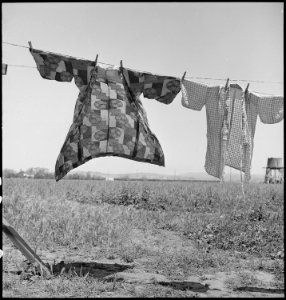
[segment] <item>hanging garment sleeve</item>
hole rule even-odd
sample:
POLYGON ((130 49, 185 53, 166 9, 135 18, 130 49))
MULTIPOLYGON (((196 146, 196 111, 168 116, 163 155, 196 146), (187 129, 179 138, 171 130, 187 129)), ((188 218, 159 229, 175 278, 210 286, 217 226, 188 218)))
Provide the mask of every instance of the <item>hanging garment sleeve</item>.
POLYGON ((258 114, 260 118, 261 122, 265 123, 266 124, 274 124, 279 122, 283 120, 284 118, 284 98, 280 96, 263 96, 258 98, 258 114))
POLYGON ((150 99, 154 99, 162 103, 167 104, 171 104, 181 89, 180 84, 180 79, 173 77, 149 74, 150 73, 141 73, 140 80, 143 84, 143 93, 144 97, 150 99))
POLYGON ((184 80, 183 79, 181 88, 182 94, 182 98, 181 102, 184 107, 191 109, 200 111, 202 108, 206 103, 207 94, 208 90, 208 86, 203 84, 190 81, 186 80, 184 80))
POLYGON ((65 56, 49 52, 34 49, 30 48, 30 51, 36 63, 39 72, 43 79, 55 80, 61 82, 71 82, 74 77, 75 83, 80 90, 87 85, 90 79, 91 73, 95 66, 95 62, 87 60, 78 59, 70 56, 65 56))

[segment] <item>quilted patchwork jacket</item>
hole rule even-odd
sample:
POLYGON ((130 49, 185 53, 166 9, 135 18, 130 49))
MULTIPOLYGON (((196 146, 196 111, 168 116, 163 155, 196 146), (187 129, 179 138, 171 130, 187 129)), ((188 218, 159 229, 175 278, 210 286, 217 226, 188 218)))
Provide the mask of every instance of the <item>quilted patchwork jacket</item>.
POLYGON ((173 77, 154 75, 149 73, 137 72, 130 69, 121 68, 103 68, 88 60, 83 60, 72 57, 33 49, 29 49, 36 63, 38 71, 43 78, 63 82, 69 82, 73 79, 80 91, 75 106, 73 121, 56 162, 55 171, 56 182, 64 177, 69 171, 83 164, 93 158, 105 156, 116 156, 163 166, 165 165, 164 156, 160 143, 149 127, 147 117, 139 97, 143 94, 145 98, 154 99, 165 104, 170 104, 180 91, 180 80, 173 77))

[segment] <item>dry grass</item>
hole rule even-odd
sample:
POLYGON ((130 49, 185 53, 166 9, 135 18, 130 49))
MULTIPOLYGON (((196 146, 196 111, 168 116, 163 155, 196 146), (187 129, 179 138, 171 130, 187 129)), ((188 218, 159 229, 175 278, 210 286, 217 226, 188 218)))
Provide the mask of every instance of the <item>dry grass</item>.
MULTIPOLYGON (((180 279, 190 275, 225 270, 232 268, 263 268, 276 275, 279 282, 283 284, 284 258, 284 188, 280 185, 249 184, 245 189, 245 199, 241 196, 240 184, 232 184, 173 182, 116 182, 63 180, 57 183, 53 180, 3 179, 3 215, 19 233, 35 249, 53 249, 59 247, 85 249, 92 249, 94 258, 117 258, 127 262, 140 262, 147 271, 156 271, 172 278, 180 279), (174 240, 154 238, 163 232, 174 234, 174 240), (179 248, 176 236, 184 242, 179 248), (248 263, 255 260, 261 261, 260 265, 248 263)), ((75 283, 80 279, 57 279, 59 283, 46 282, 36 283, 45 286, 50 284, 54 290, 53 294, 59 296, 66 295, 65 289, 77 286, 74 292, 79 297, 94 296, 101 292, 100 285, 109 292, 109 285, 105 283, 97 284, 97 288, 88 294, 75 283)), ((11 257, 4 255, 4 271, 11 261, 11 257)), ((3 282, 6 289, 12 289, 10 280, 3 282)), ((89 280, 80 277, 82 287, 89 280)), ((120 294, 127 291, 120 285, 120 294)))

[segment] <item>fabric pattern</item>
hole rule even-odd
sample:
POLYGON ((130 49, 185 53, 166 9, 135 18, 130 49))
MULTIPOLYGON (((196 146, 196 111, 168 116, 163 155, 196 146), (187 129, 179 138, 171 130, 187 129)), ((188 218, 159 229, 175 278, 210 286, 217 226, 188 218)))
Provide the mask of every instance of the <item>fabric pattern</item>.
POLYGON ((228 143, 227 150, 225 156, 225 164, 229 166, 242 171, 245 172, 245 180, 247 183, 250 179, 250 165, 246 162, 251 162, 251 156, 252 142, 250 132, 247 123, 245 108, 244 93, 242 89, 238 86, 231 85, 227 90, 231 105, 230 122, 230 129, 228 139, 228 143))
POLYGON ((264 96, 249 92, 246 95, 240 86, 236 84, 230 84, 228 88, 217 86, 212 87, 199 83, 183 80, 181 84, 182 96, 182 105, 187 108, 195 110, 201 110, 204 105, 206 107, 207 123, 207 149, 205 163, 205 169, 208 174, 223 180, 224 165, 244 171, 246 183, 250 180, 250 173, 253 150, 253 142, 258 114, 261 121, 266 124, 273 124, 281 121, 284 117, 283 97, 271 96, 264 96))
POLYGON ((154 99, 167 105, 172 102, 180 90, 180 80, 173 77, 159 76, 146 73, 141 73, 121 68, 103 68, 90 61, 77 59, 32 49, 31 53, 35 60, 41 76, 46 79, 70 82, 73 78, 80 91, 75 108, 73 121, 56 162, 55 175, 57 181, 64 177, 68 172, 93 158, 105 156, 116 156, 163 166, 165 165, 164 155, 160 143, 149 127, 146 113, 139 98, 142 92, 145 98, 154 99))

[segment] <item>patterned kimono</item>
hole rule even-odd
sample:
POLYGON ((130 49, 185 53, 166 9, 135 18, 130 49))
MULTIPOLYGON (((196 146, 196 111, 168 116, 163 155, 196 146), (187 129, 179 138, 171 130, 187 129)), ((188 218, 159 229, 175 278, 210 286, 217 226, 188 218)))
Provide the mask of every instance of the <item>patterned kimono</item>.
POLYGON ((83 164, 93 158, 105 156, 117 156, 143 162, 164 166, 165 164, 163 151, 158 140, 149 127, 147 117, 139 97, 143 93, 144 97, 168 104, 172 102, 180 90, 180 80, 173 77, 158 76, 147 73, 135 72, 129 69, 119 68, 103 68, 88 60, 83 60, 33 49, 29 49, 34 58, 41 76, 46 79, 69 82, 74 78, 75 83, 80 91, 75 107, 73 121, 56 162, 55 171, 56 181, 60 180, 71 170, 83 164))
POLYGON ((247 183, 250 179, 250 172, 253 149, 253 142, 258 114, 262 123, 271 124, 278 123, 283 119, 284 115, 283 97, 273 96, 264 96, 249 92, 245 93, 239 85, 235 84, 230 84, 228 88, 218 86, 210 87, 206 85, 186 80, 182 80, 182 105, 187 108, 195 110, 201 110, 204 105, 206 106, 207 126, 207 150, 205 162, 205 169, 207 173, 223 180, 224 165, 240 170, 245 173, 245 180, 247 183))

